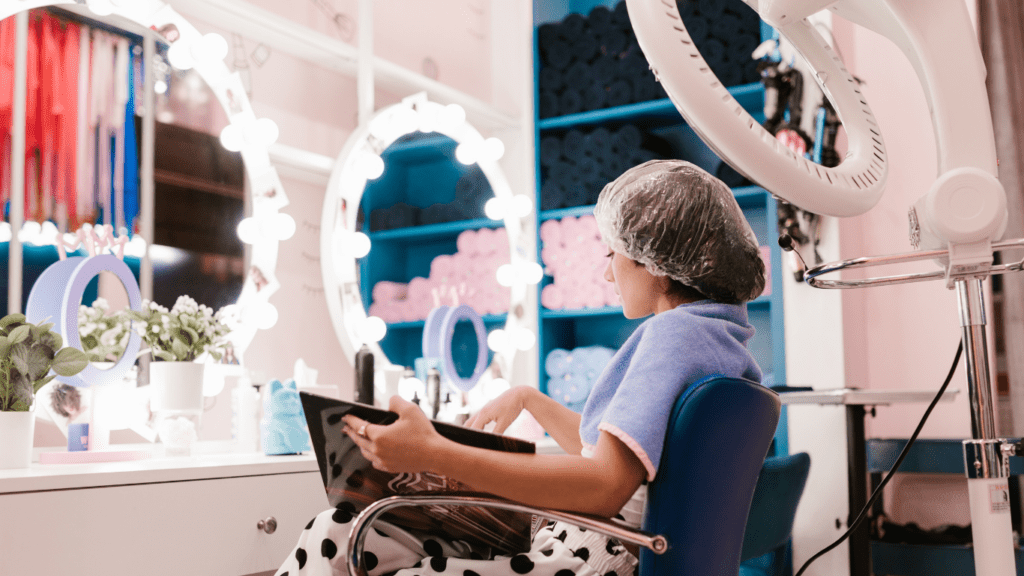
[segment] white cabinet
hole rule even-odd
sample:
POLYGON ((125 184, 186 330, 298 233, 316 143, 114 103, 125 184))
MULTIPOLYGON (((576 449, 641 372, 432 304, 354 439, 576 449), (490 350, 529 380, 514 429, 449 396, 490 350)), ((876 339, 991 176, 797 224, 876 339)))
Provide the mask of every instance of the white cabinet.
POLYGON ((162 459, 131 463, 54 466, 35 466, 26 471, 0 471, 0 574, 5 576, 74 574, 79 575, 170 575, 199 574, 237 576, 276 570, 290 552, 305 525, 328 505, 315 459, 311 456, 270 457, 254 455, 202 456, 195 459, 162 459), (273 517, 278 526, 271 535, 257 528, 258 521, 273 517))

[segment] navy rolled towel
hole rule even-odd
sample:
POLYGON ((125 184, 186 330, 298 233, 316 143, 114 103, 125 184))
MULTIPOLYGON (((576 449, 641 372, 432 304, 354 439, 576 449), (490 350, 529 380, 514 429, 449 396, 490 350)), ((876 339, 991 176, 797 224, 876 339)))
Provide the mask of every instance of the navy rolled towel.
POLYGON ((560 184, 550 181, 546 181, 541 188, 541 210, 552 210, 564 207, 564 200, 565 192, 560 184))
POLYGON ((624 124, 613 133, 611 135, 611 149, 618 154, 628 154, 633 150, 640 147, 643 141, 643 136, 638 127, 632 124, 624 124))
POLYGON ((586 183, 591 181, 599 172, 599 166, 591 156, 584 156, 576 163, 575 170, 579 177, 579 181, 586 183))
POLYGON ((562 156, 562 144, 561 139, 555 136, 546 136, 540 140, 540 161, 543 166, 550 166, 559 161, 562 156))
POLYGON ((677 0, 676 5, 681 16, 685 18, 696 13, 697 7, 697 0, 677 0))
POLYGON ((581 182, 577 182, 572 184, 565 189, 564 207, 573 207, 585 205, 587 197, 587 188, 585 184, 581 182))
POLYGON ((700 44, 710 36, 710 30, 711 26, 709 21, 706 17, 699 15, 692 15, 684 18, 683 21, 688 33, 693 41, 698 44, 700 50, 700 44))
POLYGON ((578 113, 582 111, 582 97, 579 91, 571 87, 565 89, 560 95, 558 99, 558 107, 559 115, 568 115, 578 113))
POLYGON ((547 180, 548 181, 554 182, 564 187, 574 180, 575 164, 564 161, 559 161, 549 166, 547 180))
POLYGON ((565 71, 564 78, 566 89, 582 91, 592 82, 591 68, 589 64, 579 61, 574 63, 565 71))
POLYGON ((715 173, 716 177, 718 178, 728 186, 732 188, 740 187, 749 185, 750 181, 731 166, 725 162, 721 162, 715 173))
POLYGON ((724 44, 716 38, 708 38, 698 49, 711 69, 716 69, 724 63, 726 59, 726 50, 724 44))
POLYGON ((652 74, 646 74, 638 79, 634 87, 634 102, 645 102, 662 98, 664 93, 657 81, 652 74))
POLYGON ((586 195, 583 205, 596 205, 602 190, 607 183, 608 182, 596 182, 591 184, 586 190, 586 195))
POLYGON ((752 83, 761 81, 761 73, 759 69, 759 61, 751 59, 743 64, 743 83, 752 83))
POLYGON ((633 96, 633 87, 627 80, 621 79, 615 81, 609 85, 608 89, 607 100, 609 107, 614 107, 621 106, 631 103, 633 96))
POLYGON ((549 44, 540 46, 542 56, 545 64, 559 70, 565 70, 572 62, 573 58, 570 43, 561 39, 557 39, 549 44))
POLYGON ((711 24, 711 35, 716 38, 727 44, 733 41, 733 39, 739 37, 742 32, 742 23, 739 17, 726 13, 714 19, 711 24))
POLYGON ((614 17, 621 19, 620 20, 624 18, 628 20, 628 11, 625 0, 622 0, 616 4, 613 10, 614 17))
POLYGON ((610 55, 600 55, 591 63, 590 70, 590 74, 596 83, 603 87, 609 86, 615 79, 618 73, 618 59, 610 55))
POLYGON ((740 85, 743 81, 743 68, 738 62, 727 62, 718 68, 713 70, 724 86, 729 87, 740 85))
POLYGON ((559 39, 558 23, 545 23, 537 27, 537 40, 539 46, 544 46, 550 44, 550 43, 559 39))
POLYGON ((599 126, 584 136, 584 144, 585 154, 593 158, 597 158, 602 156, 607 152, 611 150, 611 132, 603 126, 599 126))
POLYGON ((422 213, 419 207, 403 203, 396 203, 393 207, 396 216, 396 220, 398 225, 393 227, 408 227, 415 226, 422 223, 422 213))
POLYGON ((617 56, 626 51, 630 43, 629 32, 618 28, 611 28, 600 37, 601 52, 606 55, 617 56))
POLYGON ((560 107, 558 95, 554 92, 548 91, 542 91, 539 93, 538 112, 540 118, 548 118, 558 116, 560 107))
POLYGON ((748 60, 752 59, 752 54, 761 42, 751 34, 742 34, 732 38, 728 44, 729 56, 731 60, 744 63, 748 60))
POLYGON ((575 41, 570 44, 570 48, 572 56, 576 61, 583 62, 590 62, 600 51, 600 45, 595 35, 588 32, 582 35, 575 41))
POLYGON ((577 129, 571 129, 564 135, 562 143, 562 153, 564 157, 570 160, 575 161, 584 154, 583 149, 585 144, 583 132, 577 129))
POLYGON ((714 19, 720 17, 728 4, 728 0, 698 0, 697 4, 697 8, 700 13, 706 17, 714 19))
POLYGON ((612 11, 604 5, 597 5, 590 11, 588 22, 592 28, 601 29, 611 25, 613 18, 612 11))
POLYGON ((606 107, 607 103, 607 94, 603 85, 596 83, 592 83, 582 92, 583 106, 583 111, 598 110, 606 107))
POLYGON ((644 76, 650 74, 650 68, 646 59, 640 51, 636 50, 629 53, 618 61, 618 73, 619 77, 630 81, 635 88, 637 81, 644 76))
POLYGON ((540 70, 539 77, 539 90, 546 91, 557 92, 564 87, 564 76, 562 71, 551 66, 545 66, 540 70))
POLYGON ((370 216, 370 231, 377 231, 385 229, 386 221, 386 209, 372 209, 370 216))
POLYGON ((560 37, 566 41, 572 43, 579 39, 583 34, 586 27, 586 20, 583 15, 576 13, 571 13, 564 18, 558 26, 558 32, 560 37))

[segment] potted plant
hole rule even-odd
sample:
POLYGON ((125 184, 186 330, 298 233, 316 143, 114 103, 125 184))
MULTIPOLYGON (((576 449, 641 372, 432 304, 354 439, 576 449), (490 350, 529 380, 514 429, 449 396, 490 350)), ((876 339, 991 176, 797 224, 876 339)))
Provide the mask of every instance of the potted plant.
POLYGON ((77 349, 63 346, 63 340, 50 323, 30 324, 22 314, 11 314, 0 319, 0 468, 27 467, 30 461, 34 429, 34 414, 32 410, 36 392, 56 376, 72 376, 82 371, 90 361, 85 353, 77 349))
MULTIPOLYGON (((132 321, 132 326, 140 335, 154 361, 149 365, 150 398, 151 408, 158 418, 158 430, 167 421, 185 417, 197 430, 203 406, 204 359, 210 358, 218 362, 223 356, 230 330, 225 322, 225 313, 223 309, 215 314, 211 308, 200 304, 187 295, 179 296, 171 310, 145 299, 140 311, 126 310, 122 313, 132 321)), ((177 422, 174 426, 178 430, 183 423, 177 422)))
POLYGON ((131 319, 125 314, 121 313, 109 314, 110 305, 105 298, 97 298, 91 306, 80 305, 78 320, 79 334, 82 351, 88 356, 90 361, 96 363, 108 363, 117 362, 124 352, 126 346, 131 333, 131 319))

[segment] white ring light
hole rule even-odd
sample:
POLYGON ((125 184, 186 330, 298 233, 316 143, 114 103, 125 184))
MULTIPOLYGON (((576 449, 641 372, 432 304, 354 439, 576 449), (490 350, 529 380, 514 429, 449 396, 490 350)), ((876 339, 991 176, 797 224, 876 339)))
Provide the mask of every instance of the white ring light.
MULTIPOLYGON (((276 171, 270 160, 268 148, 276 131, 268 126, 269 120, 256 118, 238 73, 230 70, 217 52, 193 62, 193 67, 214 93, 227 114, 230 124, 240 134, 253 136, 241 139, 239 147, 253 195, 253 218, 261 222, 278 222, 279 210, 289 203, 276 171)), ((251 261, 241 293, 234 307, 231 340, 236 354, 240 357, 259 329, 269 327, 271 318, 276 318, 276 311, 268 299, 279 287, 275 274, 280 235, 264 234, 252 244, 251 261)), ((157 30, 173 24, 181 35, 174 44, 183 47, 215 45, 169 5, 160 0, 133 0, 122 2, 87 2, 88 6, 100 9, 97 15, 110 13, 124 17, 145 27, 157 30)), ((72 0, 23 0, 0 3, 0 20, 22 11, 49 5, 82 5, 72 0)))
MULTIPOLYGON (((349 361, 353 362, 358 348, 365 343, 386 366, 392 365, 376 341, 370 343, 362 335, 367 313, 360 293, 357 258, 348 250, 342 249, 357 232, 356 224, 360 201, 369 178, 376 174, 379 166, 366 160, 376 158, 400 137, 420 131, 438 133, 452 139, 460 146, 465 144, 483 151, 485 140, 477 130, 465 120, 465 112, 456 105, 446 106, 427 100, 425 94, 415 94, 399 103, 380 110, 367 122, 357 127, 340 153, 326 191, 321 222, 321 265, 328 307, 337 336, 349 361)), ((474 158, 489 182, 497 198, 512 202, 514 195, 495 157, 484 152, 474 158)), ((523 238, 521 217, 509 209, 503 219, 509 240, 511 264, 520 266, 533 261, 519 244, 523 238)), ((511 379, 512 361, 516 352, 515 342, 511 342, 495 351, 494 361, 498 362, 506 379, 511 379)), ((510 311, 523 310, 528 284, 520 277, 511 287, 510 311)), ((504 328, 515 333, 523 328, 524 318, 514 313, 509 313, 504 328)))
POLYGON ((763 128, 732 96, 711 70, 687 32, 674 0, 626 0, 630 19, 643 52, 663 87, 689 125, 718 156, 758 184, 799 206, 816 213, 841 217, 858 215, 872 208, 881 197, 887 173, 887 156, 878 124, 857 84, 830 46, 806 20, 791 23, 779 29, 802 54, 815 72, 818 84, 833 103, 849 138, 849 153, 839 166, 831 168, 818 165, 796 154, 763 128))

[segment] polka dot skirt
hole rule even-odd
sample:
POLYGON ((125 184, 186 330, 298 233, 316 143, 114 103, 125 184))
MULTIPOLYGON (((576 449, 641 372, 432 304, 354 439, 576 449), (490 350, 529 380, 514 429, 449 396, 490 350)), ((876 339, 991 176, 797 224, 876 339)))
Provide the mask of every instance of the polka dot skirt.
MULTIPOLYGON (((535 536, 530 551, 510 557, 506 556, 490 557, 485 550, 474 549, 464 542, 432 537, 418 537, 389 523, 377 522, 367 535, 364 547, 364 565, 371 576, 418 576, 435 575, 458 576, 512 576, 529 574, 563 576, 636 576, 638 560, 616 542, 596 533, 567 524, 555 523, 539 530, 535 536)), ((354 509, 342 507, 322 512, 305 527, 295 548, 277 571, 276 576, 314 576, 347 575, 346 560, 348 536, 355 513, 354 509)))

